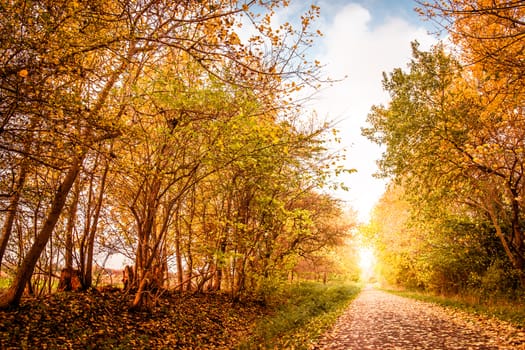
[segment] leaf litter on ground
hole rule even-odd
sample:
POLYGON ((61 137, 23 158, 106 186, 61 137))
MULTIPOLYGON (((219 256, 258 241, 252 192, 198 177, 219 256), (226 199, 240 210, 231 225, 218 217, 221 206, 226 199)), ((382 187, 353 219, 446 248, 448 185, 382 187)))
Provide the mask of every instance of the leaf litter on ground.
POLYGON ((19 308, 0 312, 0 349, 167 349, 233 349, 243 339, 249 337, 254 325, 266 312, 265 308, 254 302, 232 302, 228 296, 216 293, 196 294, 172 292, 164 294, 159 300, 156 306, 147 311, 129 312, 130 296, 118 291, 106 292, 93 291, 78 293, 58 293, 38 299, 25 298, 19 308))

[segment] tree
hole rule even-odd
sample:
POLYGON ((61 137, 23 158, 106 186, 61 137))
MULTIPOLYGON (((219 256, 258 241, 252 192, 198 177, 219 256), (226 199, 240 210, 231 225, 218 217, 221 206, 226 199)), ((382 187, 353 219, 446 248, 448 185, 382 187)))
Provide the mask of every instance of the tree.
MULTIPOLYGON (((48 209, 48 213, 32 246, 22 263, 9 290, 0 299, 0 307, 17 304, 39 258, 50 237, 61 214, 69 192, 79 172, 90 147, 114 136, 116 132, 107 121, 100 118, 102 110, 113 86, 129 62, 115 63, 109 53, 119 50, 119 42, 113 39, 108 43, 109 34, 119 32, 113 11, 105 12, 115 4, 111 3, 104 5, 97 3, 83 9, 76 3, 13 2, 5 3, 2 13, 2 23, 6 23, 2 51, 6 61, 1 74, 2 108, 5 113, 1 146, 3 151, 18 155, 46 168, 51 168, 58 172, 58 182, 48 209), (106 80, 97 83, 97 93, 91 96, 80 94, 81 87, 86 87, 94 76, 105 76, 106 80), (99 50, 99 59, 107 58, 106 65, 96 60, 92 53, 99 50), (32 147, 28 153, 22 153, 29 143, 32 147), (30 130, 25 125, 34 126, 30 130)), ((108 114, 108 120, 114 115, 108 114)))
POLYGON ((432 2, 416 1, 422 6, 418 11, 423 15, 435 21, 450 34, 453 41, 459 48, 459 56, 467 63, 483 67, 493 78, 496 73, 505 73, 522 90, 523 86, 521 74, 524 68, 523 54, 523 43, 525 36, 525 23, 523 19, 525 12, 525 5, 520 1, 449 0, 432 2))
MULTIPOLYGON (((316 83, 318 65, 304 60, 303 50, 312 44, 313 35, 308 32, 311 21, 317 16, 319 10, 315 5, 304 15, 299 30, 286 23, 277 32, 270 23, 276 7, 288 5, 286 1, 246 2, 219 1, 209 6, 199 1, 173 1, 150 0, 145 2, 122 1, 9 1, 2 4, 1 19, 2 27, 0 85, 2 119, 0 146, 2 161, 10 171, 2 174, 2 184, 9 213, 20 215, 19 207, 26 170, 38 177, 44 174, 52 180, 44 200, 37 198, 36 202, 45 204, 45 209, 38 206, 38 212, 48 211, 47 217, 35 221, 36 234, 8 292, 0 297, 0 308, 18 304, 24 287, 30 279, 36 263, 68 207, 71 223, 66 224, 67 266, 71 263, 71 228, 74 220, 85 229, 80 242, 80 263, 86 288, 90 286, 93 249, 105 195, 107 178, 115 179, 112 166, 118 156, 131 162, 130 153, 122 147, 136 136, 142 141, 138 155, 144 168, 136 172, 148 185, 135 193, 142 206, 129 205, 135 215, 140 274, 141 281, 145 281, 154 258, 171 224, 170 215, 190 189, 210 172, 217 172, 216 168, 208 167, 197 173, 210 150, 206 137, 215 137, 213 121, 215 110, 203 108, 191 109, 194 102, 189 95, 173 97, 172 93, 195 91, 199 89, 178 89, 160 92, 151 89, 156 78, 188 76, 206 90, 207 84, 222 82, 227 101, 241 92, 257 102, 259 115, 274 118, 295 108, 288 101, 289 94, 305 85, 316 83), (247 18, 257 33, 244 44, 236 33, 240 16, 247 18), (184 122, 190 123, 205 117, 210 134, 199 134, 195 127, 183 128, 184 122), (193 145, 187 138, 172 137, 171 133, 178 128, 196 137, 193 145), (75 181, 81 186, 78 206, 74 195, 68 205, 68 197, 75 181), (175 147, 179 147, 175 164, 167 163, 175 147), (173 166, 176 172, 169 174, 161 168, 173 166), (135 122, 142 128, 139 133, 129 125, 135 122), (95 183, 96 173, 101 182, 95 183), (257 11, 249 10, 257 4, 257 11), (86 204, 83 193, 88 193, 86 204)), ((0 242, 8 242, 12 218, 7 217, 0 242)), ((235 110, 233 114, 243 115, 243 111, 235 110)))
POLYGON ((439 21, 450 34, 458 49, 457 57, 467 66, 469 74, 468 80, 481 97, 480 105, 483 111, 479 120, 487 130, 484 141, 474 144, 475 149, 468 150, 490 172, 500 178, 505 184, 494 183, 489 187, 475 185, 478 191, 484 191, 491 199, 483 202, 482 207, 489 214, 508 255, 516 268, 523 270, 524 261, 522 223, 523 217, 521 200, 523 165, 523 95, 525 86, 523 78, 524 60, 523 40, 525 35, 525 24, 523 20, 525 13, 525 7, 521 1, 485 1, 477 0, 459 1, 450 0, 431 3, 422 3, 421 13, 434 20, 439 21), (504 233, 499 222, 511 222, 512 233, 504 233), (507 192, 503 197, 497 198, 500 191, 507 192))
POLYGON ((469 205, 490 218, 503 247, 514 267, 523 274, 525 261, 524 257, 522 197, 523 193, 523 120, 517 99, 505 98, 505 103, 486 94, 478 88, 477 79, 461 68, 459 64, 439 46, 428 52, 422 52, 414 45, 413 59, 407 73, 398 68, 388 76, 384 75, 384 87, 390 92, 392 100, 387 107, 374 107, 368 118, 371 127, 363 130, 364 134, 378 143, 385 144, 387 148, 380 165, 383 172, 404 181, 408 189, 423 194, 441 195, 442 199, 469 205), (511 109, 511 100, 515 107, 511 109))
MULTIPOLYGON (((130 128, 130 138, 123 138, 118 156, 118 172, 111 190, 115 209, 121 213, 121 217, 134 223, 128 228, 136 245, 134 280, 131 285, 138 292, 134 307, 140 307, 144 288, 150 288, 142 282, 148 279, 156 281, 154 288, 162 288, 165 262, 171 248, 167 245, 174 230, 180 233, 180 219, 184 220, 184 207, 192 208, 186 213, 194 213, 196 189, 199 183, 225 166, 221 162, 212 163, 213 158, 222 159, 214 154, 219 142, 223 142, 224 130, 231 120, 243 108, 249 111, 239 92, 213 77, 206 77, 207 73, 198 67, 188 68, 191 62, 184 64, 186 72, 178 72, 174 75, 169 74, 178 62, 172 62, 167 72, 162 72, 158 75, 152 75, 135 88, 142 88, 143 92, 135 102, 133 111, 129 116, 134 122, 130 128), (179 80, 186 73, 187 79, 179 80)), ((195 215, 189 214, 188 234, 192 233, 195 215)), ((175 244, 180 246, 180 237, 175 239, 175 244)), ((179 251, 177 259, 183 258, 179 251)))
POLYGON ((467 206, 445 201, 438 197, 433 200, 419 198, 404 191, 402 186, 391 184, 374 210, 370 223, 361 228, 361 232, 374 247, 378 261, 378 272, 387 284, 425 290, 441 294, 461 293, 493 296, 497 292, 507 293, 515 288, 517 281, 506 259, 505 254, 489 220, 467 206))
POLYGON ((380 276, 387 285, 402 285, 409 288, 420 287, 420 280, 416 265, 418 257, 422 254, 424 243, 417 231, 410 225, 411 209, 410 203, 403 196, 403 187, 390 184, 385 193, 373 210, 370 221, 366 226, 361 226, 359 230, 365 241, 374 246, 378 265, 377 269, 380 276))

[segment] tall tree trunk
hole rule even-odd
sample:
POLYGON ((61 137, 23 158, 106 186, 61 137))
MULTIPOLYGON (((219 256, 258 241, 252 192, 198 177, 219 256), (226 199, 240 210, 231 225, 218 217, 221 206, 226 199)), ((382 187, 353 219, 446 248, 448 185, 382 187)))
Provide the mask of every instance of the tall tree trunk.
MULTIPOLYGON (((28 171, 30 162, 28 158, 23 159, 20 167, 20 171, 9 206, 7 216, 4 222, 0 236, 0 271, 5 252, 13 229, 13 225, 18 211, 18 206, 22 193, 21 193, 26 181, 28 171)), ((26 154, 31 150, 33 142, 32 136, 24 146, 23 153, 26 154)), ((33 130, 37 125, 39 119, 33 116, 28 130, 33 130)))
POLYGON ((83 277, 83 288, 88 289, 92 287, 92 273, 93 265, 94 245, 96 233, 104 196, 106 184, 107 175, 109 170, 109 164, 106 164, 100 183, 100 188, 99 193, 96 204, 95 210, 93 214, 93 220, 91 224, 88 238, 87 243, 87 251, 85 263, 85 273, 83 277))
POLYGON ((220 243, 219 248, 219 255, 215 257, 215 271, 213 285, 213 289, 217 291, 221 290, 222 279, 223 273, 223 261, 226 254, 227 243, 225 239, 220 243))
POLYGON ((149 283, 150 285, 151 279, 151 274, 148 270, 144 276, 141 280, 136 293, 134 299, 130 308, 131 311, 135 311, 141 309, 145 303, 146 304, 148 303, 144 301, 147 291, 149 283))
POLYGON ((524 252, 525 254, 524 245, 523 232, 520 221, 521 213, 521 207, 518 199, 519 195, 518 191, 514 188, 511 187, 512 201, 511 200, 512 206, 512 241, 516 252, 515 253, 521 267, 522 273, 524 272, 525 259, 524 252))
POLYGON ((70 206, 68 219, 66 227, 65 252, 65 273, 61 274, 59 286, 59 290, 68 291, 72 291, 73 263, 73 233, 76 221, 78 204, 79 200, 80 190, 80 182, 78 176, 73 190, 73 197, 70 206))
MULTIPOLYGON (((80 240, 79 249, 79 261, 80 265, 79 267, 81 278, 81 282, 84 287, 86 284, 87 254, 87 247, 89 244, 88 242, 91 231, 92 218, 94 211, 94 206, 95 206, 93 197, 94 197, 93 191, 94 185, 94 177, 93 172, 90 177, 89 186, 87 192, 87 200, 84 217, 84 227, 82 236, 80 240)), ((94 164, 93 171, 97 167, 98 161, 98 157, 97 157, 94 164)))
POLYGON ((190 255, 187 259, 187 267, 185 279, 184 284, 185 285, 184 289, 187 291, 191 291, 192 289, 193 269, 193 262, 191 257, 190 255))
POLYGON ((245 290, 246 276, 246 256, 242 256, 237 259, 235 263, 237 265, 235 271, 236 272, 233 281, 232 300, 239 300, 241 293, 245 290))
POLYGON ((176 263, 177 269, 177 285, 178 289, 182 291, 183 289, 184 274, 183 267, 182 259, 180 229, 177 227, 176 231, 175 244, 176 263))
POLYGON ((133 302, 130 309, 138 309, 148 302, 144 302, 145 292, 153 286, 154 273, 153 272, 153 263, 159 248, 162 234, 156 232, 156 224, 158 212, 158 199, 161 183, 157 176, 153 176, 150 184, 144 194, 145 198, 144 209, 145 214, 140 222, 136 222, 139 228, 136 260, 135 265, 136 272, 135 273, 136 282, 138 288, 133 302))
POLYGON ((9 205, 6 218, 4 222, 0 236, 0 271, 1 269, 2 262, 12 230, 15 218, 17 213, 19 201, 21 196, 21 191, 25 183, 27 173, 27 169, 28 165, 24 162, 22 165, 16 186, 9 205))
POLYGON ((52 294, 52 289, 53 269, 53 235, 51 234, 49 241, 49 251, 48 270, 48 277, 47 281, 48 285, 48 294, 52 294))
POLYGON ((186 247, 186 262, 187 266, 186 277, 186 281, 185 279, 186 284, 185 288, 188 292, 192 290, 193 268, 193 259, 191 247, 192 234, 192 230, 190 226, 188 234, 188 241, 186 247))
MULTIPOLYGON (((490 218, 496 231, 496 234, 500 240, 507 256, 511 262, 513 266, 518 272, 518 278, 519 276, 521 286, 525 288, 525 278, 524 263, 523 258, 519 255, 513 253, 512 248, 499 223, 497 215, 493 209, 486 210, 490 218)), ((515 233, 513 231, 513 236, 515 233)))
POLYGON ((77 178, 73 192, 73 196, 70 207, 68 220, 66 228, 65 254, 65 268, 69 270, 73 270, 73 233, 76 222, 78 205, 80 193, 80 187, 81 189, 79 178, 77 178))
POLYGON ((37 262, 41 254, 48 242, 52 234, 56 224, 61 214, 69 192, 81 168, 83 156, 79 156, 73 163, 62 182, 56 191, 49 211, 46 219, 30 250, 22 262, 10 287, 6 292, 0 296, 0 309, 19 305, 25 286, 30 280, 37 262))

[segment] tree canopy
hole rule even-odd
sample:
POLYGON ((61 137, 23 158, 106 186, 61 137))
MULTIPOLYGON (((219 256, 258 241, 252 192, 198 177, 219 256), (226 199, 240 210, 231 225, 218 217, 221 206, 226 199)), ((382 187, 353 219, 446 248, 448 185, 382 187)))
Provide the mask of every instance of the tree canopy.
MULTIPOLYGON (((424 234, 428 230, 439 237, 447 237, 455 242, 470 232, 485 233, 478 239, 484 241, 494 234, 499 238, 499 250, 504 253, 512 266, 506 268, 514 271, 524 285, 525 256, 523 200, 524 190, 524 158, 523 77, 521 73, 523 62, 523 5, 519 2, 469 1, 442 1, 431 3, 421 2, 421 13, 438 22, 450 33, 452 45, 437 44, 427 52, 421 51, 417 43, 413 43, 413 57, 406 70, 399 68, 388 74, 384 73, 383 86, 390 93, 391 101, 386 105, 373 107, 368 117, 369 127, 363 128, 363 134, 387 148, 380 162, 381 175, 390 177, 406 193, 401 197, 409 199, 413 223, 438 220, 439 225, 422 227, 410 234, 424 234)), ((488 257, 491 253, 464 247, 465 253, 488 257)), ((436 257, 441 254, 439 245, 425 239, 436 257)), ((477 270, 473 262, 468 265, 477 270)), ((452 245, 457 249, 459 242, 452 245)))
POLYGON ((61 288, 72 289, 76 277, 82 289, 92 288, 96 257, 120 252, 134 262, 124 278, 125 289, 135 293, 132 309, 149 305, 155 292, 163 289, 176 274, 175 288, 193 290, 228 290, 234 298, 259 288, 264 277, 286 278, 300 255, 305 257, 340 243, 352 224, 333 221, 342 214, 342 205, 320 191, 339 156, 327 153, 325 145, 332 131, 330 125, 304 113, 293 94, 307 86, 315 87, 320 83, 319 62, 307 60, 305 53, 319 34, 309 29, 319 13, 319 8, 311 5, 295 27, 287 22, 276 28, 272 22, 277 9, 287 6, 287 1, 35 1, 0 1, 0 112, 1 211, 0 262, 3 270, 15 275, 10 287, 0 298, 0 307, 17 305, 26 286, 35 294, 50 289, 61 271, 61 288), (241 26, 246 25, 253 34, 241 40, 241 26))

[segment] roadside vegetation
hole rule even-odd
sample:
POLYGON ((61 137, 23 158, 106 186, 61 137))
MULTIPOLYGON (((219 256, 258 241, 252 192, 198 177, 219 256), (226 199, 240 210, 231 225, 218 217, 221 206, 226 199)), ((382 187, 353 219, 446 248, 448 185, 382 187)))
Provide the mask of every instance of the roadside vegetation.
POLYGON ((523 295, 518 298, 511 298, 502 296, 497 298, 484 299, 478 295, 460 295, 442 296, 426 292, 416 291, 406 291, 387 289, 385 291, 401 296, 432 303, 438 304, 443 306, 462 310, 475 315, 482 315, 499 319, 510 323, 520 328, 525 328, 525 304, 521 302, 516 302, 516 300, 523 300, 523 295))
POLYGON ((360 290, 356 283, 331 282, 327 284, 312 281, 285 284, 268 296, 267 303, 262 303, 261 299, 251 298, 235 302, 225 293, 213 293, 166 292, 156 299, 155 306, 145 311, 130 311, 128 305, 133 296, 116 289, 91 290, 84 292, 61 292, 39 298, 24 298, 18 309, 0 311, 0 349, 34 349, 38 348, 57 349, 141 349, 145 348, 204 349, 267 349, 284 348, 307 349, 333 322, 360 290))
POLYGON ((254 330, 254 334, 246 341, 241 344, 240 349, 309 349, 319 337, 335 322, 338 317, 361 290, 361 286, 355 283, 334 283, 324 284, 309 282, 304 282, 295 285, 281 294, 275 310, 259 321, 254 330))

